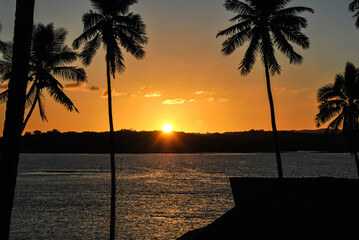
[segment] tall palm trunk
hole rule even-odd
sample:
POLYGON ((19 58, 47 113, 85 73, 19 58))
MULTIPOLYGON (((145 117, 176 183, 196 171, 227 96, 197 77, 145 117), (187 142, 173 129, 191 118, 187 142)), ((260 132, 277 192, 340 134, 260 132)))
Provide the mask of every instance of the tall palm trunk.
MULTIPOLYGON (((106 55, 106 66, 107 80, 108 102, 109 125, 110 127, 110 150, 111 172, 111 205, 110 226, 110 240, 114 240, 115 238, 115 230, 116 210, 116 172, 115 163, 114 142, 114 131, 113 126, 112 105, 112 93, 111 82, 110 63, 109 58, 107 53, 106 55)), ((106 50, 109 51, 109 49, 106 50)))
POLYGON ((23 126, 21 133, 23 132, 27 124, 27 123, 31 116, 33 112, 37 102, 38 102, 39 97, 40 95, 40 91, 38 87, 36 94, 36 95, 34 99, 33 103, 27 115, 27 116, 24 121, 23 126))
POLYGON ((8 99, 6 107, 5 121, 3 135, 3 142, 1 152, 0 184, 2 202, 0 205, 1 210, 0 213, 0 239, 8 239, 10 234, 10 224, 16 185, 17 171, 19 160, 20 139, 24 116, 28 69, 29 67, 29 60, 33 23, 34 10, 35 0, 16 0, 15 24, 14 31, 12 68, 13 72, 10 78, 9 87, 8 99))
POLYGON ((264 55, 264 60, 266 79, 267 91, 270 105, 271 119, 272 127, 274 142, 275 151, 277 163, 278 176, 281 180, 283 177, 282 164, 281 160, 281 156, 279 148, 279 143, 275 117, 274 104, 271 89, 270 77, 268 63, 267 57, 268 56, 264 55))

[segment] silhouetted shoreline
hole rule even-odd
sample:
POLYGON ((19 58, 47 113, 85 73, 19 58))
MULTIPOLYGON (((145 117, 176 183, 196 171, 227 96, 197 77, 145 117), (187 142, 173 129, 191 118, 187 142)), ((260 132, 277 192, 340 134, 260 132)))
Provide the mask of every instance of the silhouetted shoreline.
MULTIPOLYGON (((145 131, 123 130, 115 132, 115 152, 118 153, 238 153, 273 152, 272 131, 254 130, 242 132, 212 133, 200 134, 202 133, 195 133, 173 132, 167 135, 161 131, 145 131)), ((31 133, 27 133, 21 138, 22 142, 21 149, 22 153, 109 153, 109 132, 69 132, 61 133, 54 130, 44 133, 37 131, 31 133)), ((280 146, 281 152, 290 151, 306 151, 329 152, 348 152, 343 136, 339 133, 334 133, 324 134, 324 130, 304 130, 302 131, 279 131, 280 146)), ((2 142, 2 138, 0 138, 0 147, 2 142)))

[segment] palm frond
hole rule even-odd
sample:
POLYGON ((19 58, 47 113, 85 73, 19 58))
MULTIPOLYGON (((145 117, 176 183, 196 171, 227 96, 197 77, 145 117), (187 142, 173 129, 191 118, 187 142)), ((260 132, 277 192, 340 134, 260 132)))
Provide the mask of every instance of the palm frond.
POLYGON ((216 36, 217 39, 220 36, 224 36, 233 35, 246 29, 250 27, 253 21, 247 20, 238 23, 224 30, 218 32, 216 36))
POLYGON ((224 2, 224 7, 229 11, 236 12, 234 13, 241 14, 246 14, 250 15, 255 14, 255 9, 248 4, 241 1, 235 0, 226 0, 225 4, 224 2))
POLYGON ((244 43, 251 37, 253 29, 251 27, 247 27, 247 28, 231 36, 222 43, 222 50, 221 50, 224 55, 229 55, 233 53, 238 47, 243 46, 244 43))
POLYGON ((71 112, 74 110, 77 112, 79 112, 77 108, 74 105, 72 101, 71 101, 57 84, 52 84, 51 88, 47 88, 48 92, 49 92, 50 96, 52 96, 54 100, 64 106, 67 110, 71 112))
POLYGON ((95 55, 97 51, 101 46, 101 38, 100 34, 98 34, 91 40, 86 42, 84 47, 82 51, 79 55, 82 62, 85 66, 88 66, 90 63, 91 65, 92 60, 95 55))
POLYGON ((345 100, 346 98, 340 90, 340 88, 339 88, 333 84, 326 84, 318 90, 317 95, 317 101, 319 102, 323 102, 334 99, 338 99, 345 100))
POLYGON ((279 26, 293 29, 298 31, 303 28, 305 28, 308 26, 307 19, 303 17, 290 15, 281 15, 273 17, 272 17, 270 21, 271 21, 271 25, 279 26))
POLYGON ((54 67, 52 70, 52 72, 55 76, 60 77, 65 80, 73 80, 79 82, 86 82, 87 80, 87 78, 85 70, 82 68, 75 67, 69 66, 66 66, 62 67, 54 67))
POLYGON ((128 52, 136 58, 138 59, 142 59, 145 55, 145 53, 143 45, 142 45, 136 41, 130 36, 129 36, 122 32, 118 32, 118 38, 122 47, 128 52))
POLYGON ((9 90, 7 89, 5 90, 4 91, 0 93, 0 104, 5 103, 7 102, 9 90))
POLYGON ((302 63, 303 57, 294 51, 293 47, 289 44, 282 32, 275 29, 272 29, 273 34, 274 38, 274 43, 278 48, 285 56, 289 58, 290 62, 291 63, 295 64, 299 64, 302 63))
POLYGON ((101 23, 101 21, 104 21, 104 16, 95 12, 91 10, 88 10, 90 11, 82 15, 82 21, 84 25, 84 32, 88 31, 88 30, 97 25, 101 23))
POLYGON ((92 40, 94 38, 98 35, 102 28, 102 24, 97 24, 83 32, 79 37, 74 40, 72 46, 75 50, 79 48, 80 46, 88 41, 92 40))
MULTIPOLYGON (((323 125, 333 118, 339 114, 343 116, 345 115, 340 114, 342 109, 343 109, 343 106, 339 105, 336 104, 331 101, 325 101, 320 104, 318 108, 319 108, 319 113, 316 115, 315 120, 317 127, 319 127, 323 125)), ((338 124, 338 122, 337 122, 332 125, 332 126, 338 124)), ((338 128, 335 128, 331 127, 331 128, 336 129, 338 128)))
POLYGON ((32 105, 34 101, 38 91, 39 91, 39 87, 38 89, 37 84, 35 81, 31 86, 26 95, 25 107, 27 108, 32 105))
POLYGON ((314 13, 314 10, 312 8, 304 7, 291 7, 283 9, 282 9, 278 11, 273 13, 273 15, 278 16, 296 16, 301 13, 307 12, 312 13, 314 13))
POLYGON ((40 93, 38 99, 37 97, 37 101, 39 109, 40 115, 42 120, 47 122, 48 121, 47 118, 45 110, 44 96, 40 93))
POLYGON ((253 34, 251 37, 249 46, 246 51, 244 57, 241 62, 240 66, 238 68, 243 76, 247 75, 252 69, 255 63, 257 55, 258 50, 259 52, 260 44, 260 38, 258 34, 253 34))
POLYGON ((354 1, 350 3, 348 9, 349 7, 349 11, 353 12, 359 9, 359 0, 354 0, 354 1))

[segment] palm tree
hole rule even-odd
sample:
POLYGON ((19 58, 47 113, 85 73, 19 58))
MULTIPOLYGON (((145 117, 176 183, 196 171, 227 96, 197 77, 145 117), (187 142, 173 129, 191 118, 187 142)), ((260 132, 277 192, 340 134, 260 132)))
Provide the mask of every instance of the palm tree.
POLYGON ((2 197, 2 204, 0 204, 1 211, 0 218, 1 222, 0 227, 0 239, 8 239, 10 231, 10 224, 15 192, 18 165, 19 161, 19 152, 20 138, 23 125, 28 71, 30 51, 31 39, 33 24, 35 0, 17 0, 16 5, 13 53, 12 66, 14 66, 9 83, 9 88, 8 99, 6 106, 5 120, 3 134, 3 139, 0 159, 1 163, 0 174, 0 186, 2 197))
POLYGON ((355 67, 352 63, 348 62, 344 72, 336 75, 334 83, 325 85, 318 90, 317 98, 319 105, 319 112, 316 116, 315 121, 318 128, 334 118, 328 125, 327 130, 332 129, 337 130, 341 128, 351 152, 355 158, 358 175, 359 177, 359 161, 357 152, 358 152, 359 116, 359 69, 355 67))
POLYGON ((353 18, 356 18, 356 22, 355 24, 358 29, 359 27, 359 0, 354 0, 354 1, 350 3, 349 7, 349 11, 351 12, 355 12, 355 15, 354 13, 353 18))
POLYGON ((112 101, 111 74, 114 79, 116 72, 123 72, 125 68, 124 61, 123 51, 121 47, 126 51, 138 59, 142 59, 145 54, 143 45, 147 43, 147 39, 145 31, 145 25, 141 19, 140 15, 129 12, 129 7, 137 2, 137 0, 91 0, 92 5, 95 10, 91 10, 83 15, 82 19, 84 26, 83 32, 73 43, 73 48, 78 49, 83 43, 84 45, 81 55, 82 61, 84 65, 89 65, 98 49, 103 44, 106 54, 107 94, 108 92, 108 109, 110 132, 110 150, 111 172, 111 210, 110 233, 110 239, 115 239, 115 219, 116 185, 115 166, 114 143, 112 108, 112 101))
POLYGON ((222 43, 222 53, 225 55, 230 55, 239 47, 243 46, 246 41, 249 41, 249 45, 246 51, 239 67, 240 73, 244 76, 250 73, 259 54, 265 69, 267 91, 270 105, 271 119, 278 171, 279 178, 283 178, 281 159, 275 117, 273 98, 271 90, 270 75, 281 74, 281 67, 277 61, 275 54, 275 46, 294 64, 300 64, 302 61, 302 56, 295 52, 290 42, 296 44, 304 49, 309 48, 309 39, 300 31, 307 26, 307 21, 304 17, 297 16, 301 13, 306 12, 314 13, 313 9, 305 7, 294 7, 284 8, 291 0, 274 0, 270 1, 256 0, 246 0, 242 1, 236 0, 226 0, 224 6, 228 11, 232 11, 237 15, 229 20, 236 23, 234 25, 218 33, 216 37, 223 36, 230 36, 222 43))
MULTIPOLYGON (((26 96, 26 105, 31 107, 24 121, 22 130, 24 129, 34 110, 36 105, 38 105, 42 120, 47 121, 43 102, 44 100, 43 91, 45 88, 53 99, 63 105, 69 111, 78 111, 72 102, 63 91, 63 87, 57 78, 81 82, 86 81, 86 74, 83 68, 79 68, 67 65, 77 60, 77 54, 64 44, 68 32, 62 28, 55 29, 53 23, 47 25, 39 24, 34 26, 30 57, 30 67, 28 76, 29 80, 32 84, 26 96)), ((4 60, 0 62, 0 74, 3 74, 3 80, 8 80, 11 72, 12 54, 11 48, 8 48, 4 55, 4 60)), ((7 100, 8 89, 0 94, 0 103, 7 100)))

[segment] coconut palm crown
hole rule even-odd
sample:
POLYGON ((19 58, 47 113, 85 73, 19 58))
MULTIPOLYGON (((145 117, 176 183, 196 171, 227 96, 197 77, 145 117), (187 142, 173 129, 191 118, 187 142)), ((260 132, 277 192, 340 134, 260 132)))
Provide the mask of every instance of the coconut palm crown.
POLYGON ((243 76, 251 72, 258 56, 260 56, 265 69, 267 89, 271 112, 271 118, 279 179, 283 176, 281 164, 281 159, 275 119, 274 106, 271 90, 270 75, 281 74, 281 67, 278 62, 275 53, 275 47, 288 58, 290 63, 297 64, 302 63, 303 57, 294 50, 292 43, 293 43, 304 49, 309 48, 309 38, 300 31, 307 26, 307 19, 298 15, 305 12, 314 13, 313 9, 305 7, 286 7, 290 0, 273 0, 269 1, 259 0, 246 0, 242 1, 236 0, 226 0, 224 6, 229 11, 233 11, 236 15, 229 20, 235 24, 226 29, 218 32, 217 37, 222 36, 229 36, 222 44, 222 53, 225 55, 230 55, 238 48, 243 46, 246 42, 250 43, 238 68, 243 76))
MULTIPOLYGON (((64 44, 68 32, 63 28, 54 28, 53 24, 44 25, 40 23, 34 26, 31 47, 28 81, 32 83, 26 95, 26 106, 31 107, 25 119, 23 128, 25 127, 37 103, 42 120, 47 121, 45 111, 43 90, 47 90, 48 94, 57 102, 63 105, 69 112, 74 111, 78 112, 78 110, 72 102, 63 91, 63 86, 58 79, 69 80, 79 82, 86 81, 86 74, 83 68, 79 68, 74 66, 67 66, 77 60, 77 53, 64 44)), ((3 60, 0 61, 0 74, 3 74, 1 81, 9 81, 12 67, 12 48, 10 43, 4 54, 3 60)), ((6 102, 9 90, 6 90, 0 94, 0 102, 6 102)))
POLYGON ((349 7, 349 11, 352 12, 354 12, 353 18, 356 18, 356 20, 355 24, 358 29, 359 27, 359 0, 354 0, 354 1, 350 3, 349 7))
POLYGON ((348 62, 344 72, 336 75, 334 83, 326 84, 318 90, 317 98, 319 111, 315 118, 316 125, 319 127, 329 122, 330 122, 326 130, 332 129, 337 130, 341 128, 351 152, 354 156, 356 161, 358 175, 359 177, 359 160, 357 155, 359 127, 359 69, 355 67, 352 63, 348 62))

